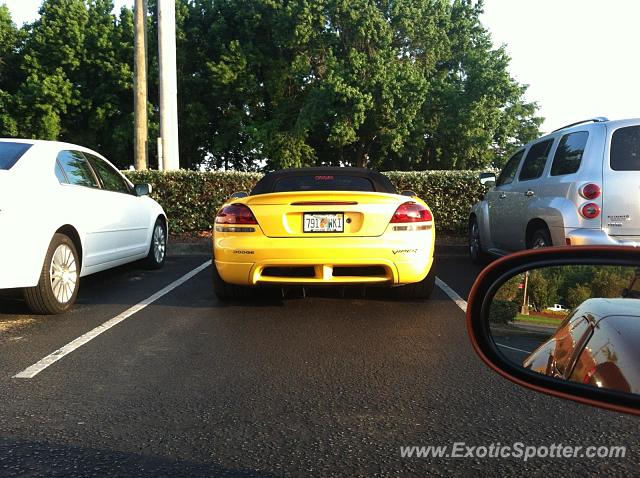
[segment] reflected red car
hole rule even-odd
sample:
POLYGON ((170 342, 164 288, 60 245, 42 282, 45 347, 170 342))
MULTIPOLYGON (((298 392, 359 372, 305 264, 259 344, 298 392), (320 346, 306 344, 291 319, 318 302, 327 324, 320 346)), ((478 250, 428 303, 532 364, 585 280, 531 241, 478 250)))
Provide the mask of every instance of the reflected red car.
POLYGON ((618 298, 614 299, 594 298, 586 301, 572 311, 552 336, 532 353, 523 363, 524 367, 549 376, 600 387, 633 393, 640 393, 640 335, 640 299, 618 298))

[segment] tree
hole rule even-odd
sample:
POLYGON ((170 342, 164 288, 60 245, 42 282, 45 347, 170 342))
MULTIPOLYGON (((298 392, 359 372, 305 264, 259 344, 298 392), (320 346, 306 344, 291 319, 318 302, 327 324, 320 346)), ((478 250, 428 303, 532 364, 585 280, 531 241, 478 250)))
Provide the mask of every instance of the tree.
POLYGON ((516 302, 521 304, 523 300, 523 290, 524 278, 524 274, 520 274, 503 283, 495 294, 494 299, 495 300, 516 302))
POLYGON ((506 152, 537 137, 542 119, 535 116, 536 104, 524 102, 525 86, 518 84, 508 73, 509 58, 504 47, 493 49, 490 36, 479 20, 483 6, 481 1, 474 3, 468 0, 455 0, 447 9, 448 20, 445 27, 449 41, 447 52, 437 64, 430 86, 431 97, 424 103, 422 109, 424 124, 414 135, 414 144, 421 147, 420 155, 416 169, 474 169, 489 166, 501 166, 507 158, 506 152))
POLYGON ((576 285, 568 289, 567 296, 566 298, 568 307, 573 308, 577 307, 584 301, 593 297, 591 289, 588 284, 576 284, 576 285))
POLYGON ((76 83, 81 90, 82 101, 65 120, 62 137, 72 142, 83 144, 96 149, 123 168, 133 164, 133 17, 132 10, 123 7, 118 18, 113 13, 113 0, 92 0, 88 4, 82 53, 82 65, 74 76, 76 83), (77 124, 82 126, 76 130, 77 124))
POLYGON ((122 168, 131 163, 132 136, 131 132, 132 110, 132 67, 133 33, 132 12, 128 9, 122 9, 119 20, 112 14, 113 0, 45 0, 40 9, 40 18, 21 30, 23 41, 18 41, 15 55, 21 60, 14 62, 14 79, 8 91, 11 101, 11 109, 15 116, 13 134, 30 138, 63 140, 84 145, 100 151, 122 168))
POLYGON ((629 286, 630 282, 628 278, 628 271, 621 271, 613 267, 607 267, 605 268, 598 268, 594 271, 592 279, 589 285, 591 289, 593 297, 599 297, 610 298, 621 297, 623 289, 629 286))
MULTIPOLYGON (((470 0, 197 0, 176 0, 178 83, 181 166, 187 168, 202 167, 249 170, 316 165, 354 165, 382 169, 460 169, 500 165, 503 153, 537 135, 540 119, 535 116, 536 105, 524 100, 525 88, 508 75, 509 58, 503 48, 494 49, 480 19, 483 3, 470 0)), ((132 164, 132 128, 133 14, 127 7, 114 16, 112 0, 43 0, 39 20, 18 30, 12 25, 6 8, 0 11, 0 50, 5 67, 0 67, 0 127, 5 134, 72 141, 97 149, 123 168, 132 164)), ((157 1, 149 0, 149 133, 152 138, 158 134, 157 1)), ((150 164, 155 162, 155 143, 150 143, 150 164)))
POLYGON ((178 50, 182 157, 213 166, 249 169, 264 163, 268 169, 319 164, 337 164, 374 167, 380 169, 468 168, 500 163, 499 154, 536 136, 541 119, 535 117, 535 105, 523 101, 524 88, 507 75, 508 57, 503 49, 493 50, 488 33, 480 24, 481 2, 431 0, 399 0, 395 2, 376 0, 300 0, 292 2, 281 0, 222 0, 218 2, 180 0, 178 8, 178 50))
POLYGON ((529 275, 529 283, 528 287, 530 299, 530 302, 535 303, 539 310, 556 303, 559 299, 559 284, 557 278, 553 274, 553 268, 548 269, 539 269, 531 271, 529 275))
POLYGON ((12 111, 13 107, 12 97, 10 93, 15 85, 15 80, 12 76, 17 59, 16 53, 20 37, 19 32, 12 20, 8 8, 4 5, 0 5, 0 136, 13 136, 17 135, 17 123, 12 111))
POLYGON ((21 65, 22 81, 16 93, 17 108, 19 112, 21 136, 42 139, 58 139, 63 130, 62 121, 72 107, 80 105, 82 98, 81 93, 74 82, 74 73, 80 68, 83 55, 84 27, 87 20, 87 12, 83 0, 45 0, 40 9, 40 18, 32 25, 28 27, 28 35, 22 51, 23 60, 21 65))

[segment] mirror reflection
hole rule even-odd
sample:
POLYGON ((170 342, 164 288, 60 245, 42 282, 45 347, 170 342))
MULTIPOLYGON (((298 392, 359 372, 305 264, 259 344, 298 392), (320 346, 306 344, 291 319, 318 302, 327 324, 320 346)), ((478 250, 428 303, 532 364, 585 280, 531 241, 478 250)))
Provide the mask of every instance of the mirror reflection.
POLYGON ((632 267, 610 266, 565 265, 534 269, 514 276, 499 287, 490 304, 488 318, 493 339, 497 347, 506 358, 518 365, 555 378, 577 382, 593 386, 638 394, 640 390, 640 269, 632 267))

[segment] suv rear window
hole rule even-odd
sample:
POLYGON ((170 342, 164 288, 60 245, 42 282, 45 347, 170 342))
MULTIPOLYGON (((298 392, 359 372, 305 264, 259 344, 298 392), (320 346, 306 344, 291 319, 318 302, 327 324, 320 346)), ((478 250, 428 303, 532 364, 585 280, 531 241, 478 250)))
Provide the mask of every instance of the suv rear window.
POLYGON ((548 140, 537 143, 532 146, 526 156, 519 176, 519 180, 522 181, 530 180, 539 178, 543 173, 550 150, 553 143, 553 139, 548 140))
POLYGON ((631 126, 618 129, 613 133, 611 142, 610 157, 610 163, 611 169, 618 171, 640 171, 640 126, 631 126))
POLYGON ((284 177, 276 181, 272 192, 307 191, 356 191, 375 192, 372 182, 368 179, 363 177, 343 175, 328 174, 326 175, 308 175, 284 177))
POLYGON ((0 142, 0 170, 7 170, 11 169, 26 152, 27 150, 31 148, 32 144, 9 142, 0 142))
POLYGON ((580 166, 585 147, 588 139, 589 133, 585 131, 567 134, 563 136, 554 155, 551 171, 551 176, 556 176, 570 174, 577 172, 580 166))

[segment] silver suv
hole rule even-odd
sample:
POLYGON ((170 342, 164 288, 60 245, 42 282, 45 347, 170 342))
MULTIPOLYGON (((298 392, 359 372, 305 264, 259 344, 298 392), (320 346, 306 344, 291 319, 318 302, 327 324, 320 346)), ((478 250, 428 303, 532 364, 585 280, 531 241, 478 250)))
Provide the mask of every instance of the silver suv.
POLYGON ((501 255, 528 248, 564 245, 625 245, 640 246, 640 119, 610 121, 605 118, 594 118, 566 126, 530 143, 516 152, 508 161, 497 179, 493 175, 481 174, 482 181, 493 185, 482 200, 473 206, 469 218, 469 248, 473 261, 482 261, 489 255, 501 255))

